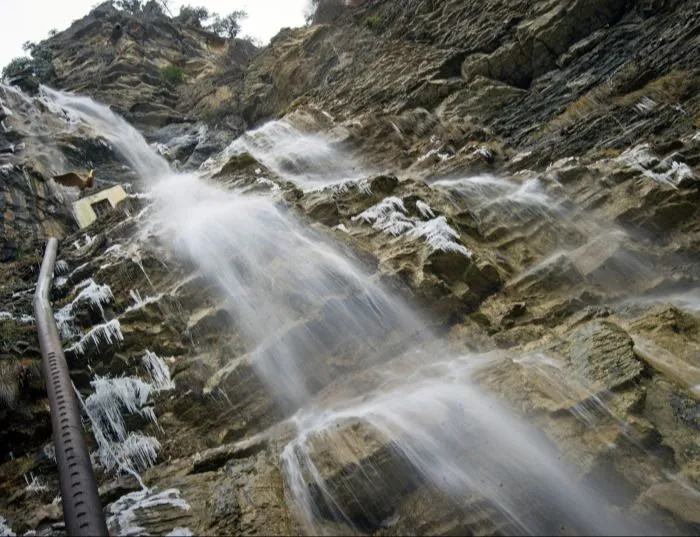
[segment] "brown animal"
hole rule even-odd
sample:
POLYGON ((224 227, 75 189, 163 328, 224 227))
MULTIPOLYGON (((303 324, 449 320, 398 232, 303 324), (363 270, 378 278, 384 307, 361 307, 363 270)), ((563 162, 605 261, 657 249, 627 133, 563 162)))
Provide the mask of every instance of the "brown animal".
POLYGON ((78 187, 81 191, 94 186, 94 170, 90 170, 87 177, 83 177, 74 172, 72 172, 52 177, 56 182, 64 186, 71 187, 78 187))

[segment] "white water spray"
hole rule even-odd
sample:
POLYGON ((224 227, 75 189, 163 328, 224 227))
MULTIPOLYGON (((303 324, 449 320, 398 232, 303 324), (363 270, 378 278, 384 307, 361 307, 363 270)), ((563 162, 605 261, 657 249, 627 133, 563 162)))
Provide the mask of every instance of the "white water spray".
POLYGON ((202 165, 203 170, 214 170, 222 167, 231 156, 248 153, 275 173, 294 182, 304 189, 313 189, 339 183, 359 180, 366 176, 366 172, 360 164, 335 147, 321 136, 304 133, 284 121, 272 121, 255 130, 246 133, 232 142, 221 154, 211 158, 202 165))
MULTIPOLYGON (((302 407, 293 419, 299 429, 296 438, 284 449, 283 460, 292 504, 309 532, 320 532, 323 520, 344 522, 356 529, 378 530, 408 493, 425 484, 451 499, 459 512, 475 514, 494 526, 491 531, 534 533, 566 529, 586 533, 632 533, 641 528, 611 514, 602 495, 579 484, 538 432, 520 423, 473 385, 469 360, 453 358, 423 370, 416 365, 440 360, 421 321, 404 302, 390 295, 326 239, 310 231, 269 197, 224 191, 194 175, 175 175, 134 129, 100 105, 86 99, 54 93, 53 98, 110 141, 144 178, 163 178, 154 188, 155 214, 149 222, 150 231, 162 234, 180 255, 195 263, 204 275, 219 285, 254 366, 269 388, 290 410, 302 407), (347 372, 367 371, 369 381, 344 392, 335 383, 347 372), (345 426, 355 421, 368 432, 359 436, 348 433, 345 426), (393 359, 395 374, 381 368, 393 359)), ((270 143, 275 137, 256 138, 265 128, 235 143, 217 164, 236 151, 248 151, 274 170, 304 186, 347 180, 347 167, 313 145, 306 154, 302 143, 270 143)), ((540 198, 539 185, 530 183, 514 190, 494 180, 484 182, 506 202, 531 206, 540 198)), ((427 229, 421 236, 435 241, 435 230, 427 229)), ((278 123, 267 128, 289 131, 278 123)))
POLYGON ((105 139, 126 161, 143 180, 151 182, 169 176, 171 172, 170 168, 166 161, 149 147, 142 135, 126 121, 115 114, 107 107, 94 101, 89 98, 53 90, 42 85, 41 90, 43 98, 68 113, 71 118, 91 128, 94 136, 105 139))

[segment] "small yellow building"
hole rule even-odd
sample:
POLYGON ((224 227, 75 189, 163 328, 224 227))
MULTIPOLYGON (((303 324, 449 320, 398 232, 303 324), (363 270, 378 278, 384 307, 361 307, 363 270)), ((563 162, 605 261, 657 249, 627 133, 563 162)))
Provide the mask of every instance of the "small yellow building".
POLYGON ((80 228, 84 228, 88 226, 101 216, 116 206, 128 196, 121 186, 115 186, 79 200, 73 203, 73 214, 80 228))

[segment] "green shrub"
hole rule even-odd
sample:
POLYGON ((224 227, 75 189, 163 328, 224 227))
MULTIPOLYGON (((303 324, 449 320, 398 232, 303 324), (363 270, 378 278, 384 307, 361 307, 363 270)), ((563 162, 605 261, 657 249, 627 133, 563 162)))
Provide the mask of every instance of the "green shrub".
POLYGON ((490 326, 490 319, 485 314, 480 311, 477 311, 470 314, 469 318, 476 323, 486 327, 490 326))
POLYGON ((175 18, 184 24, 202 28, 202 23, 208 19, 211 15, 207 8, 203 7, 196 7, 189 5, 181 6, 179 15, 175 18))
POLYGON ((381 24, 382 22, 381 18, 377 15, 372 15, 374 16, 367 17, 367 19, 365 19, 365 24, 368 28, 373 29, 377 28, 382 25, 381 24))
POLYGON ((27 57, 19 57, 13 59, 8 65, 3 68, 2 75, 3 77, 13 78, 21 75, 33 73, 33 62, 31 58, 27 57))
POLYGON ((43 82, 47 82, 51 80, 55 77, 55 73, 53 63, 53 54, 50 48, 40 46, 36 46, 31 50, 31 55, 33 59, 34 71, 37 77, 43 82))
POLYGON ((28 41, 23 44, 23 49, 30 53, 31 57, 19 57, 12 60, 2 71, 2 76, 10 78, 31 76, 36 78, 42 83, 50 82, 55 76, 53 61, 53 55, 50 48, 28 41))
POLYGON ((180 67, 174 66, 170 66, 161 68, 161 73, 164 78, 170 83, 176 85, 183 83, 184 79, 184 69, 180 67))

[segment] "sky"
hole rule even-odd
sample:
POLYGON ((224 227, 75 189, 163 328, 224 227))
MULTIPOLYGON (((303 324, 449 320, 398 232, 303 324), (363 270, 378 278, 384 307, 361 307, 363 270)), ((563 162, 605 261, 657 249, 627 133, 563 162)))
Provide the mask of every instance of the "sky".
MULTIPOLYGON (((54 28, 61 31, 69 27, 74 20, 81 18, 101 2, 97 0, 0 0, 0 67, 4 67, 13 58, 24 55, 21 44, 27 41, 40 41, 46 38, 50 30, 54 28)), ((225 15, 237 9, 245 9, 249 15, 242 23, 241 36, 249 35, 267 43, 281 28, 300 26, 304 23, 304 15, 308 0, 191 0, 187 1, 173 0, 169 3, 174 14, 178 13, 180 5, 187 4, 206 7, 211 11, 225 15)))

